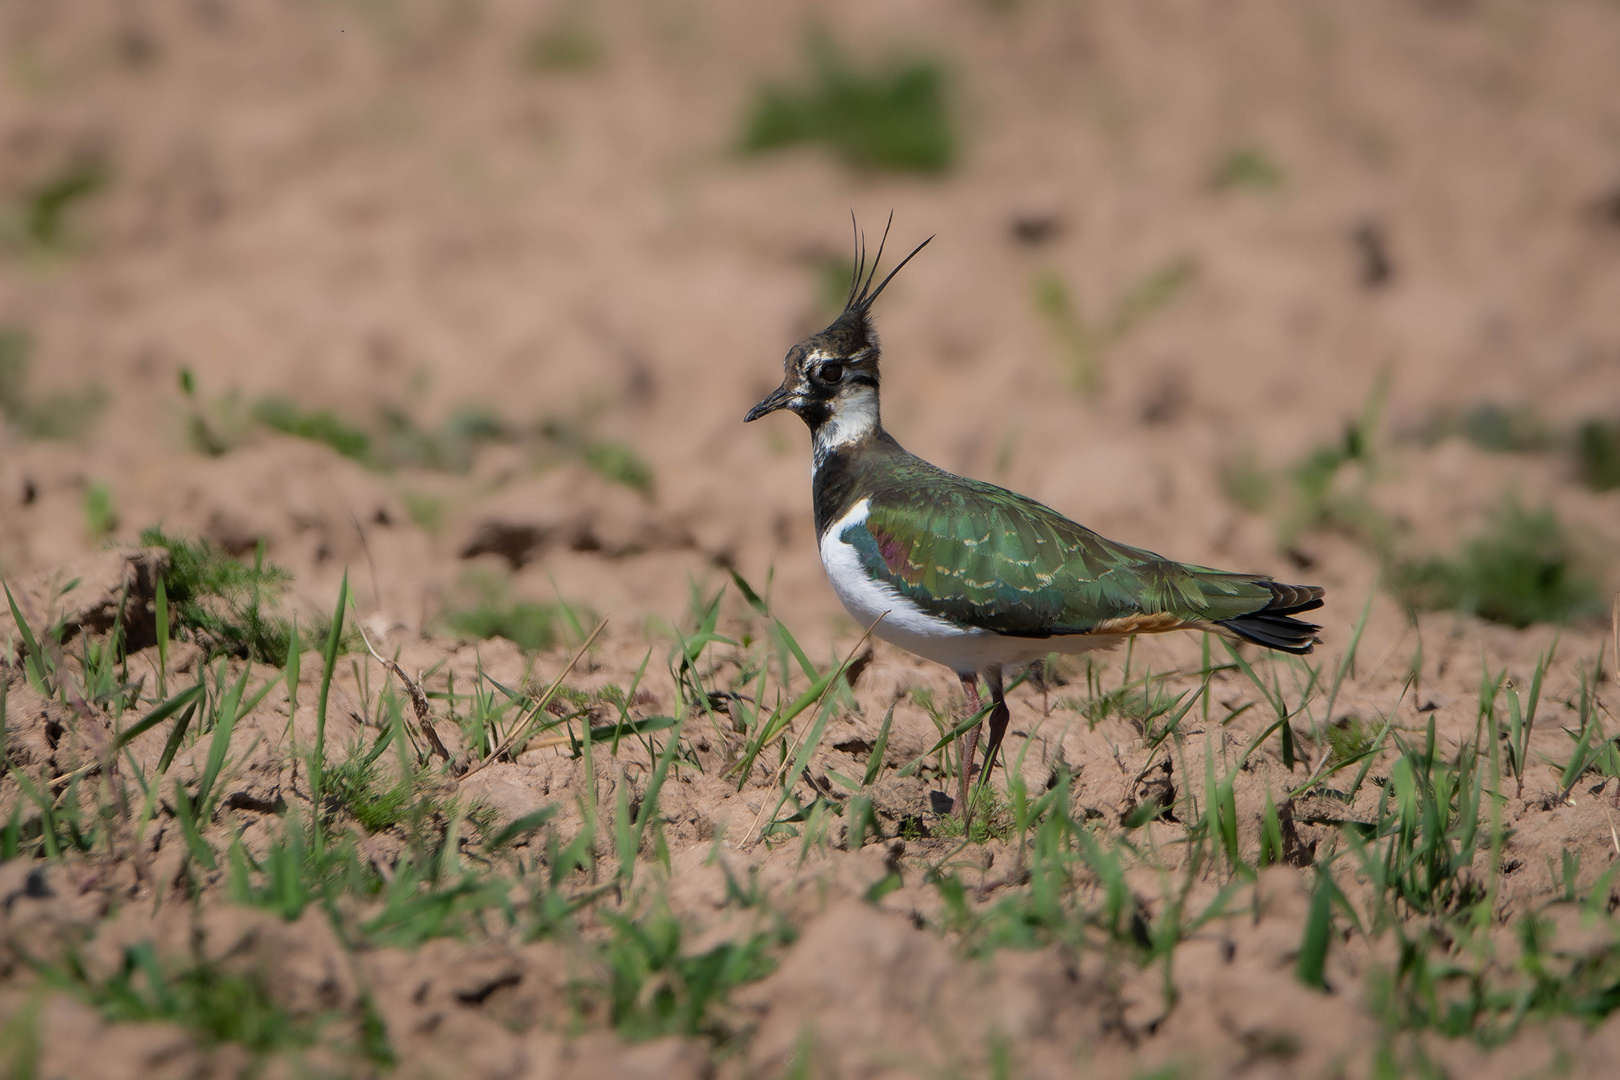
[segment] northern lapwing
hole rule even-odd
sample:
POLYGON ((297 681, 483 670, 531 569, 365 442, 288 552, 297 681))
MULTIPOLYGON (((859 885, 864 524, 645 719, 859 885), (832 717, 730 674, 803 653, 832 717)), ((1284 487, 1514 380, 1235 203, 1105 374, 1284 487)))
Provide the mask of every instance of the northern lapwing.
MULTIPOLYGON (((899 270, 930 242, 930 236, 873 288, 883 243, 868 273, 859 237, 850 291, 842 312, 830 325, 787 351, 782 384, 746 413, 745 423, 786 408, 804 420, 812 435, 814 514, 821 558, 833 588, 851 615, 883 640, 952 669, 959 677, 971 716, 982 710, 976 680, 984 678, 993 701, 985 772, 992 768, 1010 718, 1003 689, 1003 669, 1060 653, 1074 654, 1116 645, 1131 635, 1195 629, 1289 653, 1310 653, 1320 627, 1293 617, 1323 604, 1323 588, 1282 584, 1261 576, 1188 565, 1106 539, 1037 501, 989 483, 953 475, 909 453, 881 426, 878 342, 870 308, 899 270)), ((963 735, 958 809, 965 819, 979 725, 963 735)))

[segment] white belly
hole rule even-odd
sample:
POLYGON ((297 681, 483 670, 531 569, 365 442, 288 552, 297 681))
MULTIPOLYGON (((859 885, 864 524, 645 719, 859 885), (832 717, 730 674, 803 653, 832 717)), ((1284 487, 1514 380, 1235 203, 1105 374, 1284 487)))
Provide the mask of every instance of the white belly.
POLYGON ((889 584, 875 581, 867 574, 854 547, 839 538, 848 526, 865 522, 871 505, 864 498, 825 532, 820 548, 823 564, 833 588, 852 617, 865 629, 876 623, 873 635, 926 659, 943 664, 960 675, 974 674, 992 666, 1028 663, 1054 652, 1075 653, 1111 647, 1121 640, 1117 635, 1067 635, 1049 638, 1006 637, 987 630, 961 627, 924 611, 889 584))

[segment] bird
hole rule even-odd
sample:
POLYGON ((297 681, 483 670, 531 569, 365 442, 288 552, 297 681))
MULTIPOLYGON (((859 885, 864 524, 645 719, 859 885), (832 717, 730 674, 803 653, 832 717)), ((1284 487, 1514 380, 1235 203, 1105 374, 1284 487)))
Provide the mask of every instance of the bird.
MULTIPOLYGON (((1192 629, 1290 654, 1311 653, 1322 627, 1295 617, 1324 605, 1323 587, 1280 583, 1268 577, 1186 564, 1103 537, 1034 499, 986 482, 952 474, 906 451, 883 426, 880 409, 880 348, 870 309, 897 273, 935 238, 925 239, 874 287, 889 227, 868 270, 864 240, 857 225, 851 282, 843 310, 826 328, 795 344, 785 355, 783 382, 745 414, 744 423, 787 409, 805 422, 811 435, 814 520, 821 560, 831 585, 850 615, 880 639, 953 670, 961 684, 970 719, 985 711, 977 684, 982 677, 992 701, 983 775, 989 777, 1011 716, 1004 695, 1004 670, 1042 660, 1052 653, 1076 654, 1114 646, 1135 635, 1192 629)), ((968 821, 970 782, 982 722, 962 733, 957 811, 968 821)))

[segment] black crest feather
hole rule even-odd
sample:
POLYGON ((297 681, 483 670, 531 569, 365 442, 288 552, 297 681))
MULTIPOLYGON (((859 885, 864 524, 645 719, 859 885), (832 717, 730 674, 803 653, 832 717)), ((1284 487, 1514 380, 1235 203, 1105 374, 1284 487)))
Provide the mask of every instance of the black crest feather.
POLYGON ((855 235, 855 257, 850 290, 846 300, 845 313, 854 312, 864 316, 889 283, 908 262, 935 238, 931 235, 896 265, 874 290, 873 285, 893 219, 892 210, 869 271, 867 267, 864 234, 857 225, 852 210, 852 225, 855 235))

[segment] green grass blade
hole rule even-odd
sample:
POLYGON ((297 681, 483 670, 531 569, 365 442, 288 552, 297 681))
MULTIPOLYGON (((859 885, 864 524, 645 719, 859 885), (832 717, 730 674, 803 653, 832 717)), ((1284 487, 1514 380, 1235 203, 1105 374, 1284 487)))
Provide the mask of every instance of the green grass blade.
POLYGON ((954 743, 963 735, 985 719, 994 708, 993 701, 959 723, 944 735, 926 751, 915 758, 900 770, 898 776, 911 776, 927 757, 954 743))
POLYGON ((119 734, 112 745, 111 753, 115 754, 130 742, 195 702, 203 692, 203 685, 199 683, 160 704, 139 721, 119 734))
POLYGON ((1296 966, 1296 977, 1302 984, 1318 989, 1326 989, 1325 974, 1325 963, 1331 935, 1331 919, 1332 887, 1326 870, 1319 867, 1317 884, 1313 894, 1296 966))
POLYGON ((171 731, 159 760, 156 771, 161 774, 167 771, 180 747, 193 717, 200 706, 206 710, 205 685, 200 681, 197 688, 201 692, 197 700, 193 701, 182 714, 171 731))
POLYGON ((557 812, 557 808, 554 804, 520 817, 509 824, 493 837, 486 846, 487 850, 492 853, 500 851, 514 841, 543 827, 557 812))
POLYGON ((49 696, 49 683, 47 679, 47 664, 43 653, 28 623, 21 612, 8 586, 0 582, 0 588, 4 589, 14 621, 23 639, 24 645, 28 653, 30 667, 37 672, 39 680, 43 685, 46 695, 49 696))
POLYGON ((635 819, 628 861, 624 861, 626 852, 621 851, 621 863, 620 872, 626 881, 630 881, 633 874, 635 853, 639 851, 649 823, 657 810, 658 798, 665 779, 678 752, 680 736, 685 720, 675 726, 661 751, 649 781, 648 786, 635 819))
POLYGON ((769 816, 771 822, 775 821, 802 773, 814 751, 818 747, 832 713, 833 708, 822 708, 819 712, 806 738, 802 740, 791 766, 783 779, 776 804, 769 816))
POLYGON ((301 657, 303 648, 299 626, 296 617, 289 624, 287 653, 284 665, 284 672, 288 702, 289 723, 296 715, 297 707, 297 697, 301 674, 301 657))
POLYGON ((194 803, 185 791, 183 785, 176 783, 174 790, 176 815, 181 824, 182 832, 191 858, 210 871, 219 868, 212 849, 201 835, 198 823, 200 803, 194 803))
POLYGON ((159 696, 164 695, 167 670, 167 663, 170 639, 170 627, 167 592, 163 576, 160 572, 156 576, 155 616, 156 632, 159 663, 159 696))
POLYGON ((198 784, 195 802, 197 812, 206 821, 212 807, 213 787, 223 766, 235 724, 242 713, 242 697, 251 668, 245 668, 236 683, 220 702, 204 770, 198 784))
POLYGON ((881 724, 869 756, 862 782, 862 787, 869 786, 876 781, 881 773, 884 757, 889 740, 895 705, 891 703, 881 724))
POLYGON ((324 781, 325 741, 330 687, 336 668, 337 657, 342 638, 342 627, 348 601, 348 580, 346 569, 340 585, 339 596, 335 607, 327 640, 323 653, 323 666, 317 708, 315 743, 309 766, 312 804, 318 809, 322 804, 324 781))

